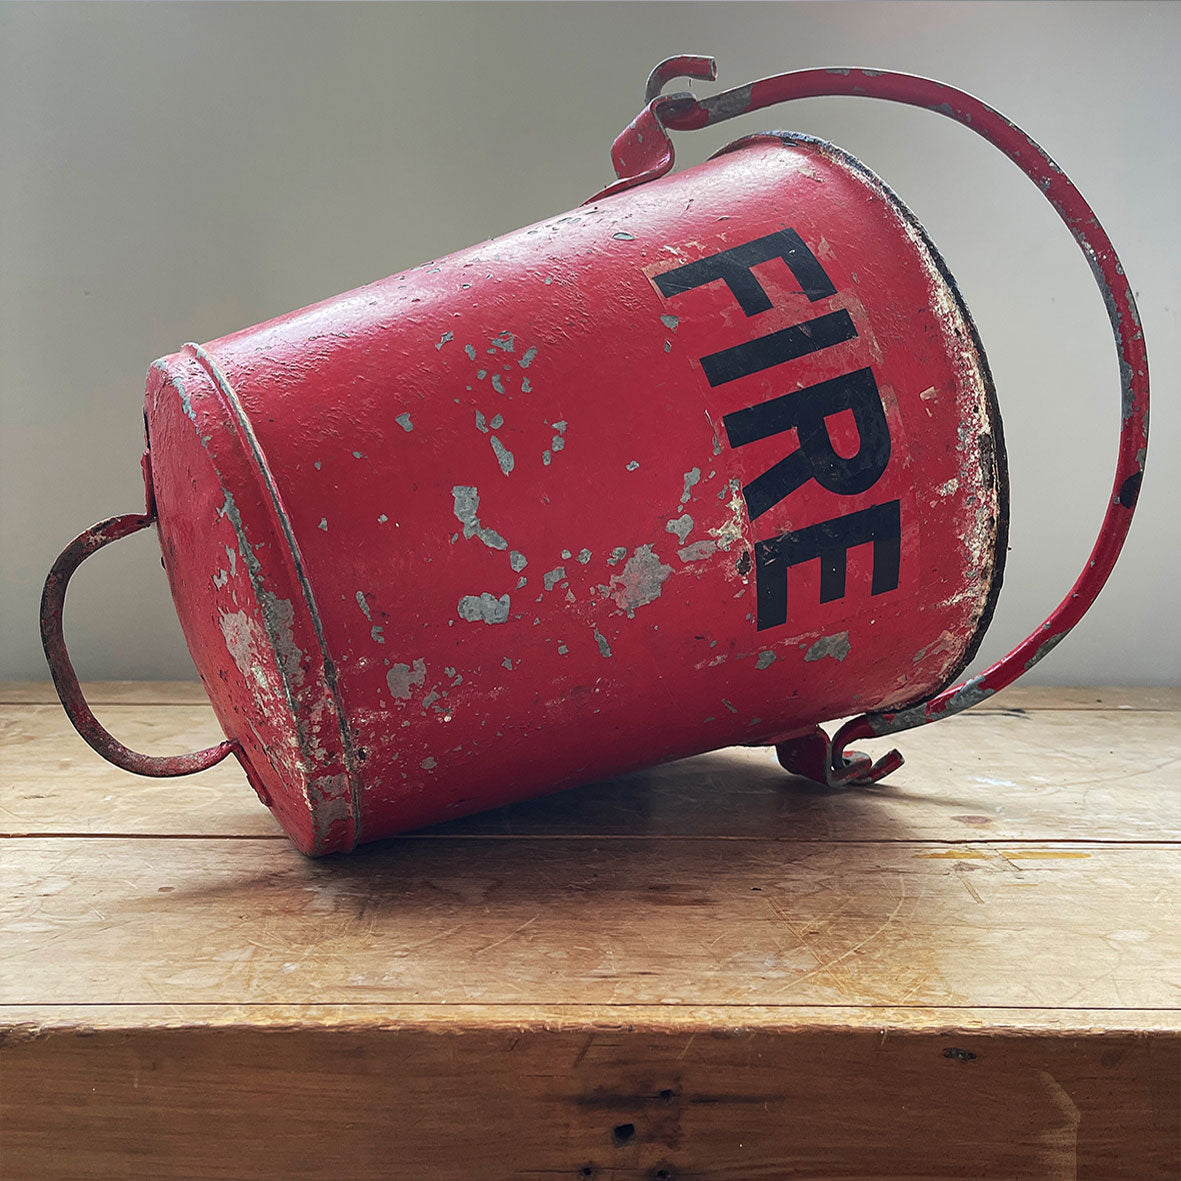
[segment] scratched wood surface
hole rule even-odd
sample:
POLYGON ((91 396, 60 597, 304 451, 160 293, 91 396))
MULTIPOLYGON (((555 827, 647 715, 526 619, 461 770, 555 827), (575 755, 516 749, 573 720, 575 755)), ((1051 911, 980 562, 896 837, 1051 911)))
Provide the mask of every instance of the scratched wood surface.
MULTIPOLYGON (((801 780, 787 780, 770 750, 733 748, 463 820, 431 831, 456 835, 724 836, 830 840, 1177 839, 1181 834, 1181 757, 1177 740, 1181 690, 1014 689, 994 699, 996 704, 898 738, 908 763, 884 787, 834 796, 801 780), (1085 742, 1080 740, 1080 702, 1085 702, 1085 742)), ((285 838, 232 761, 184 781, 148 780, 117 772, 96 756, 74 732, 49 686, 0 686, 0 746, 6 752, 0 834, 223 836, 285 838)), ((199 749, 222 738, 199 684, 165 683, 161 686, 108 683, 87 689, 97 713, 112 732, 136 749, 163 754, 199 749), (143 703, 158 692, 162 702, 154 709, 143 703)))
MULTIPOLYGON (((72 734, 45 686, 0 685, 0 924, 0 1052, 3 1056, 0 1174, 7 1177, 493 1178, 1070 1177, 1175 1177, 1181 1167, 1181 1063, 1177 846, 1181 827, 1181 693, 1174 690, 1011 690, 980 711, 898 738, 909 762, 888 788, 831 794, 784 776, 765 751, 728 750, 516 806, 313 863, 295 853, 232 766, 182 781, 146 782, 106 766, 72 734)), ((88 690, 116 735, 153 753, 207 744, 217 734, 199 686, 104 684, 88 690)))

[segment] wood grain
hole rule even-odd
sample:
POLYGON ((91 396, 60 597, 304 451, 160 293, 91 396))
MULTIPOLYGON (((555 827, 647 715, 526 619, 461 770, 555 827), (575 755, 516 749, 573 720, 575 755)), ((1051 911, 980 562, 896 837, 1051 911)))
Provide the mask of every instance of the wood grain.
POLYGON ((89 839, 12 841, 0 872, 0 915, 10 943, 0 967, 0 1003, 273 1003, 383 1001, 454 1003, 873 1004, 1151 1008, 1181 1005, 1171 971, 1176 945, 1174 854, 1166 845, 934 846, 908 843, 792 844, 752 840, 399 840, 330 860, 308 861, 277 841, 89 839))
MULTIPOLYGON (((233 766, 174 783, 139 780, 107 766, 75 737, 44 687, 0 686, 0 832, 0 1090, 4 1178, 606 1178, 1013 1177, 1175 1178, 1181 1170, 1181 1011, 1177 841, 1181 827, 1181 693, 1161 690, 1011 690, 981 710, 899 738, 909 763, 887 789, 830 793, 783 775, 767 751, 731 749, 507 808, 323 861, 305 861, 287 843, 233 766)), ((218 733, 198 685, 91 687, 102 717, 120 737, 154 752, 205 745, 218 733)))
POLYGON ((1042 1040, 1017 1032, 917 1032, 864 1024, 859 1027, 804 1026, 784 1031, 735 1024, 698 1033, 617 1025, 590 1029, 488 1028, 479 1021, 469 1027, 348 1030, 191 1027, 172 1031, 58 1031, 9 1041, 6 1070, 21 1080, 21 1093, 5 1114, 5 1152, 17 1176, 81 1181, 85 1178, 419 1179, 580 1178, 686 1181, 690 1178, 904 1177, 1163 1178, 1175 1176, 1179 1040, 1120 1033, 1042 1040))
MULTIPOLYGON (((1079 713, 1048 710, 987 715, 971 713, 897 737, 908 763, 881 788, 833 793, 785 774, 766 749, 731 748, 487 813, 428 831, 453 835, 538 835, 771 837, 786 840, 1038 840, 1059 839, 1154 840, 1181 838, 1181 714, 1108 710, 1079 713)), ((96 756, 73 731, 58 705, 0 706, 4 791, 0 801, 0 833, 283 837, 232 760, 185 780, 147 780, 111 767, 96 756)), ((162 754, 203 747, 220 739, 208 706, 109 706, 103 716, 131 746, 162 754)))

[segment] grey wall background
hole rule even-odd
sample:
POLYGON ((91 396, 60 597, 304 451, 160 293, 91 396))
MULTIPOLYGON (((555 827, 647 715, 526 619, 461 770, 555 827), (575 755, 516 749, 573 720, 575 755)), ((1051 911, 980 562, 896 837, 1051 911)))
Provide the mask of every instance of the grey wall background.
MULTIPOLYGON (((715 53, 724 86, 803 65, 871 64, 937 76, 988 99, 1038 137, 1093 203, 1124 260, 1145 324, 1156 397, 1148 478, 1126 554, 1094 611, 1033 676, 1054 683, 1173 683, 1180 673, 1181 551, 1179 284, 1181 4, 1122 3, 436 4, 23 4, 0 7, 0 311, 2 679, 45 678, 35 619, 41 580, 59 549, 92 520, 142 506, 140 401, 147 364, 187 340, 204 341, 578 204, 610 178, 610 140, 639 109, 647 70, 674 51, 715 53)), ((1065 228, 1011 164, 961 128, 931 114, 853 99, 813 100, 678 139, 679 164, 693 164, 727 141, 762 127, 790 127, 830 138, 864 159, 913 207, 941 248, 977 319, 998 384, 1011 457, 1013 526, 1005 595, 981 657, 995 659, 1056 604, 1083 565, 1107 498, 1117 430, 1117 367, 1100 298, 1065 228)), ((67 613, 68 638, 82 677, 193 677, 150 533, 97 555, 76 576, 67 613)))

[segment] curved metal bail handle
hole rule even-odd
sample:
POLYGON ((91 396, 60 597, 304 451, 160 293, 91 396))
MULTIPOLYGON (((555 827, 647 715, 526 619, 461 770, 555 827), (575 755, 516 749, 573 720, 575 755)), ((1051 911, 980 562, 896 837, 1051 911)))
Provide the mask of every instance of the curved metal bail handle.
MULTIPOLYGON (((1088 261, 1107 308, 1119 358, 1121 381, 1121 429, 1113 490, 1090 559, 1067 595, 1036 630, 981 674, 903 710, 864 714, 842 725, 830 743, 821 729, 781 745, 780 760, 826 782, 865 783, 876 781, 902 763, 896 750, 868 767, 866 756, 844 751, 850 740, 886 735, 950 716, 982 701, 1016 680, 1052 650, 1086 613, 1107 580, 1125 541, 1139 494, 1147 446, 1149 387, 1146 349, 1132 293, 1113 246, 1087 201, 1040 145, 1007 118, 977 98, 948 85, 915 75, 859 68, 801 70, 774 76, 699 100, 686 101, 685 96, 650 96, 644 113, 660 132, 668 162, 650 167, 643 180, 669 171, 674 157, 666 129, 692 130, 794 99, 828 96, 869 97, 925 108, 955 120, 1003 151, 1037 186, 1068 228, 1088 261), (822 741, 825 775, 813 775, 819 768, 822 741)), ((658 66, 652 77, 666 81, 682 71, 677 66, 713 60, 678 58, 658 66)), ((612 153, 627 158, 630 127, 617 141, 612 153)), ((609 192, 639 182, 617 170, 620 180, 609 192)), ((659 153, 659 144, 645 144, 651 166, 659 153)))
POLYGON ((123 745, 98 722, 87 704, 67 651, 63 633, 63 610, 69 580, 81 562, 106 545, 151 526, 156 518, 150 505, 148 512, 110 518, 90 527, 71 542, 55 562, 47 578, 41 599, 40 622, 43 646, 58 695, 72 724, 84 740, 103 757, 120 768, 145 776, 166 777, 185 775, 211 767, 236 750, 236 744, 230 741, 193 753, 161 757, 140 754, 123 745))

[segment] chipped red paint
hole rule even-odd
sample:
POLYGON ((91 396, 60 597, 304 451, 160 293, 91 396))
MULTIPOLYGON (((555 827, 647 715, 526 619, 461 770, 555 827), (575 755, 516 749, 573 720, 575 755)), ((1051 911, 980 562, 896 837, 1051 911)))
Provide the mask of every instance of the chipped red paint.
MULTIPOLYGON (((42 614, 46 651, 66 709, 90 745, 121 766, 147 774, 183 774, 234 752, 258 793, 302 851, 318 854, 610 774, 734 743, 777 746, 785 764, 832 784, 878 777, 901 760, 847 757, 834 753, 817 723, 865 708, 870 730, 936 707, 978 646, 999 589, 1007 516, 1004 450, 984 355, 946 268, 914 218, 874 175, 831 144, 783 133, 745 137, 702 166, 674 175, 666 127, 693 127, 776 100, 778 79, 703 101, 658 92, 677 73, 710 74, 710 59, 674 59, 653 71, 645 112, 613 149, 621 182, 580 209, 156 363, 148 374, 147 512, 95 526, 69 547, 51 573, 42 614), (93 549, 154 521, 183 632, 228 741, 196 755, 154 760, 126 750, 99 727, 82 700, 60 634, 67 577, 93 549)), ((1130 413, 1139 426, 1140 387, 1132 377, 1130 413)))
POLYGON ((614 193, 663 175, 673 166, 674 154, 667 130, 692 130, 795 99, 836 95, 870 97, 925 108, 958 121, 1003 151, 1040 189, 1071 232, 1090 265, 1107 309, 1119 356, 1121 376, 1121 433, 1112 495, 1087 564, 1064 599, 1036 630, 981 674, 906 709, 877 710, 848 721, 830 741, 819 727, 779 748, 780 760, 790 769, 833 785, 875 782, 901 765, 903 757, 894 749, 872 766, 866 756, 844 750, 850 741, 894 733, 952 715, 982 701, 1018 679, 1057 645, 1082 618, 1108 579, 1126 538, 1140 491, 1146 454, 1149 416, 1149 380, 1146 347, 1131 288, 1109 238, 1083 196, 1041 146, 998 111, 963 91, 930 79, 896 72, 854 68, 807 69, 774 76, 699 100, 690 94, 660 95, 664 85, 677 76, 713 80, 717 73, 714 58, 693 55, 670 58, 656 67, 649 78, 645 109, 617 139, 611 151, 619 181, 603 192, 614 193))

